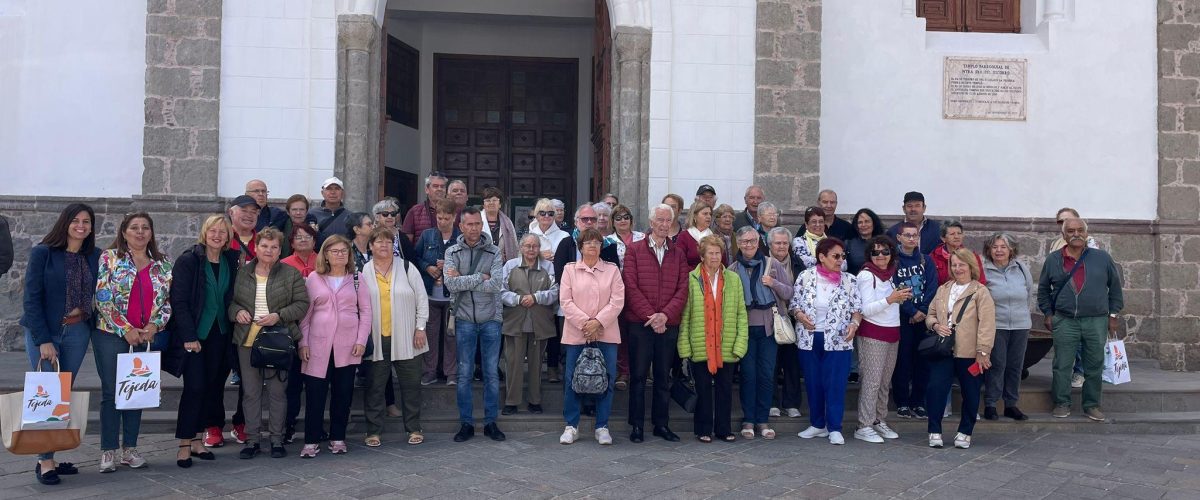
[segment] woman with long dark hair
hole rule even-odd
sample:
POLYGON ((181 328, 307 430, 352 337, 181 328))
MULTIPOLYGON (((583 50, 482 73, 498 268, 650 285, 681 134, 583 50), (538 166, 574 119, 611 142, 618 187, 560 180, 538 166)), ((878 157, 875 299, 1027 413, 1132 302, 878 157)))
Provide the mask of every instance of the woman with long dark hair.
POLYGON ((123 443, 119 464, 135 468, 145 467, 146 463, 136 449, 142 410, 116 410, 115 405, 116 368, 118 355, 143 344, 152 344, 156 334, 164 328, 173 313, 168 299, 172 276, 172 263, 157 247, 152 219, 145 211, 125 215, 120 225, 114 243, 100 256, 95 301, 98 316, 96 330, 92 332, 93 352, 102 390, 101 421, 101 472, 115 472, 118 464, 116 453, 119 437, 123 443))
POLYGON ((858 210, 851 221, 856 233, 845 241, 847 257, 847 273, 857 276, 869 259, 865 256, 869 253, 868 244, 873 238, 884 234, 885 229, 877 214, 870 209, 865 208, 858 210))
MULTIPOLYGON (((27 353, 33 370, 52 369, 51 363, 57 360, 59 371, 72 373, 72 382, 76 379, 94 329, 93 302, 100 251, 95 246, 94 226, 95 216, 93 209, 85 204, 74 203, 65 208, 50 231, 31 251, 25 277, 24 313, 20 323, 24 328, 27 353)), ((35 475, 42 484, 52 485, 61 482, 59 475, 75 475, 78 471, 70 462, 55 463, 54 452, 38 455, 35 475)))

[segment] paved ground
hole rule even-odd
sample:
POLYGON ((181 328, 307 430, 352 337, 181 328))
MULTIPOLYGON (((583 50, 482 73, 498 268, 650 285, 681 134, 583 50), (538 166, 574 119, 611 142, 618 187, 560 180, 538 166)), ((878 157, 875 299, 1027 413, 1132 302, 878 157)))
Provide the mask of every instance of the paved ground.
POLYGON ((91 435, 82 449, 59 456, 81 465, 83 472, 54 487, 37 485, 30 469, 34 460, 0 452, 0 498, 17 498, 48 494, 53 498, 177 498, 227 496, 262 498, 618 498, 755 498, 759 497, 867 499, 872 498, 1079 498, 1200 499, 1200 436, 1049 434, 979 434, 971 450, 932 450, 915 434, 881 446, 854 441, 836 448, 823 440, 803 441, 789 434, 769 443, 761 440, 703 444, 686 435, 680 444, 654 440, 635 446, 620 436, 615 446, 601 447, 590 437, 570 446, 557 445, 557 433, 511 433, 507 442, 497 444, 480 435, 466 444, 453 443, 448 434, 431 434, 423 446, 400 445, 398 435, 387 435, 384 448, 371 449, 352 443, 349 454, 336 457, 325 452, 312 461, 297 458, 298 445, 289 446, 290 456, 281 460, 262 456, 250 461, 236 459, 236 445, 217 449, 218 459, 186 470, 174 466, 174 440, 168 435, 142 436, 141 447, 151 463, 147 469, 98 474, 98 437, 91 435))

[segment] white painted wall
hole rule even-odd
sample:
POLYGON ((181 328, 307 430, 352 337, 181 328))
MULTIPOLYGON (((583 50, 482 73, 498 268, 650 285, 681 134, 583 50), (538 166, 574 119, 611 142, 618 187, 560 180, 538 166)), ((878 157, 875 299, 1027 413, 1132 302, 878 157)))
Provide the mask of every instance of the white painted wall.
POLYGON ((273 198, 285 198, 297 192, 319 198, 319 183, 333 172, 336 93, 336 22, 333 2, 326 0, 225 0, 223 5, 220 121, 219 192, 223 197, 241 194, 248 179, 261 178, 267 182, 273 198))
POLYGON ((700 184, 711 184, 717 192, 719 201, 740 207, 743 190, 753 183, 756 1, 751 0, 657 0, 651 4, 652 20, 650 126, 649 204, 657 204, 667 192, 679 194, 690 204, 700 184))
POLYGON ((462 54, 525 57, 573 58, 579 60, 579 81, 577 117, 577 193, 583 197, 588 191, 591 168, 591 88, 592 26, 588 24, 521 24, 517 22, 487 22, 417 19, 422 28, 421 40, 419 97, 420 177, 427 175, 434 162, 433 136, 434 130, 434 92, 433 67, 435 54, 462 54))
MULTIPOLYGON (((421 175, 421 142, 419 130, 393 121, 388 120, 385 141, 384 165, 389 168, 405 171, 421 175)), ((394 19, 386 20, 388 35, 393 36, 417 50, 422 52, 422 27, 420 23, 394 19)), ((421 122, 418 115, 418 127, 424 127, 429 125, 421 122)))
POLYGON ((30 195, 127 197, 141 192, 143 129, 144 125, 146 4, 142 2, 81 2, 66 0, 0 0, 0 176, 0 195, 30 195))
POLYGON ((893 0, 826 1, 823 8, 822 67, 821 185, 838 191, 841 210, 849 213, 864 205, 886 214, 899 214, 904 191, 923 190, 931 214, 1050 217, 1060 206, 1073 206, 1088 218, 1155 219, 1157 199, 1156 78, 1156 3, 1121 0, 1074 1, 1065 20, 1042 23, 1035 34, 925 33, 923 19, 901 15, 901 3, 893 0), (943 120, 941 98, 943 57, 951 55, 1028 58, 1028 121, 1022 122, 943 120))

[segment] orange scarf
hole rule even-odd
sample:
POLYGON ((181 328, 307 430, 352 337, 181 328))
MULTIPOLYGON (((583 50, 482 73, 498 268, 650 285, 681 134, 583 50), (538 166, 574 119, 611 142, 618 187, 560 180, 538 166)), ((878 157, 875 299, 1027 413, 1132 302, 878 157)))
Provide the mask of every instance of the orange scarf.
POLYGON ((707 366, 710 374, 715 374, 717 370, 723 366, 723 359, 721 351, 722 345, 722 310, 724 281, 723 270, 718 272, 716 298, 712 292, 711 279, 705 267, 701 265, 702 292, 704 297, 705 315, 705 341, 707 356, 707 366))

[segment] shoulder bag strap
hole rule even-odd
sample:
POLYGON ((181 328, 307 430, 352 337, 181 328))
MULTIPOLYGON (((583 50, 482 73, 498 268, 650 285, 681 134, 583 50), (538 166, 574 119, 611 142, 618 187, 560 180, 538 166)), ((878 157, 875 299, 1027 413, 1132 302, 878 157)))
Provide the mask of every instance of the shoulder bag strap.
POLYGON ((973 293, 962 299, 961 307, 951 327, 955 326, 960 323, 965 311, 974 295, 973 293))
POLYGON ((1050 304, 1052 317, 1055 313, 1055 307, 1057 299, 1063 290, 1067 287, 1091 248, 1085 248, 1073 266, 1068 273, 1065 279, 1060 286, 1057 287, 1051 298, 1050 304))

